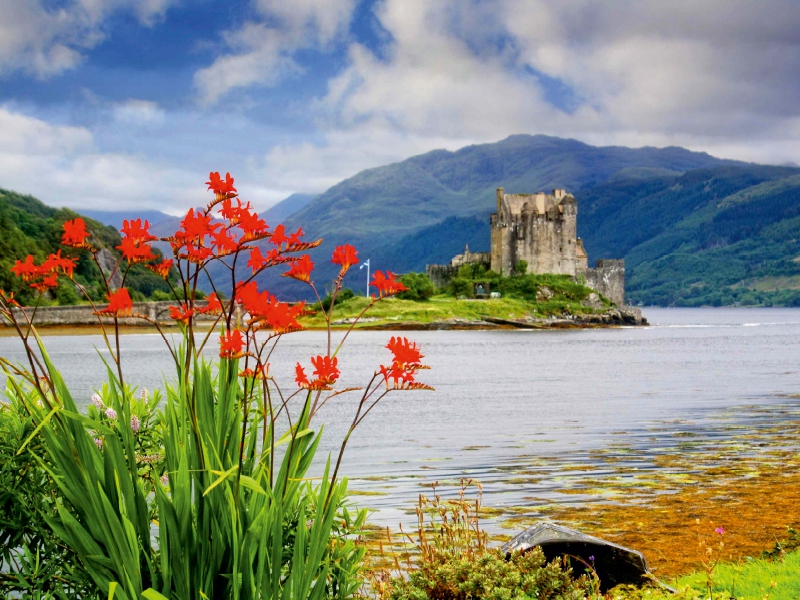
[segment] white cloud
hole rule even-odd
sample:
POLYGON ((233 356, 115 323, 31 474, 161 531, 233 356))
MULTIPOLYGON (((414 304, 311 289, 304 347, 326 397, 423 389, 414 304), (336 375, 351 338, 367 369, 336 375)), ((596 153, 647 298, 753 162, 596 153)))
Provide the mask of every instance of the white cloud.
POLYGON ((118 103, 113 106, 113 111, 114 117, 118 122, 136 125, 158 125, 163 123, 166 117, 165 113, 156 102, 138 99, 131 99, 124 102, 118 103))
POLYGON ((291 56, 299 49, 325 46, 345 32, 355 5, 355 0, 295 0, 289 3, 282 0, 256 0, 257 11, 266 21, 249 21, 236 30, 226 32, 223 37, 225 51, 210 65, 196 72, 194 81, 202 103, 213 104, 233 89, 255 85, 268 86, 276 84, 286 73, 300 68, 291 56))
POLYGON ((168 8, 175 0, 73 0, 58 8, 48 8, 42 0, 0 0, 0 74, 21 70, 40 78, 46 78, 75 67, 82 62, 84 51, 95 46, 105 38, 102 26, 106 19, 116 12, 126 10, 133 11, 143 25, 151 25, 163 16, 168 8))
POLYGON ((800 144, 796 135, 800 121, 800 34, 800 4, 792 0, 776 0, 766 3, 678 0, 668 3, 619 0, 599 3, 588 0, 383 0, 374 14, 391 39, 380 52, 357 42, 350 45, 348 67, 328 83, 328 93, 313 106, 324 140, 318 143, 301 142, 273 147, 265 157, 265 172, 282 182, 294 178, 299 191, 319 191, 359 170, 439 147, 454 149, 467 141, 492 142, 515 133, 542 133, 577 138, 593 144, 651 145, 680 145, 722 156, 762 162, 800 161, 800 144), (568 111, 554 102, 536 72, 558 81, 579 103, 568 111))
POLYGON ((4 188, 34 195, 51 206, 65 206, 106 210, 118 210, 134 208, 153 208, 162 210, 170 206, 187 207, 202 201, 201 189, 197 174, 161 164, 144 156, 112 152, 102 152, 96 147, 92 133, 86 128, 55 125, 14 111, 6 107, 0 107, 0 184, 4 188))

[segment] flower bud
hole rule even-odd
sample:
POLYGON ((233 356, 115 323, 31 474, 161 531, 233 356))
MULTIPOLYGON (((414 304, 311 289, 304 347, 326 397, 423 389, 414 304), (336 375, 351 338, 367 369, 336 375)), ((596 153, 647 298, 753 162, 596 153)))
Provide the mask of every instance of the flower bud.
POLYGON ((104 406, 104 404, 101 397, 97 393, 93 393, 91 398, 92 402, 96 406, 98 410, 103 410, 104 406))
POLYGON ((116 412, 113 408, 109 407, 108 407, 105 412, 106 417, 113 420, 116 420, 118 416, 116 412))
POLYGON ((131 418, 131 428, 133 433, 137 433, 140 429, 141 424, 140 420, 137 415, 132 415, 131 418))

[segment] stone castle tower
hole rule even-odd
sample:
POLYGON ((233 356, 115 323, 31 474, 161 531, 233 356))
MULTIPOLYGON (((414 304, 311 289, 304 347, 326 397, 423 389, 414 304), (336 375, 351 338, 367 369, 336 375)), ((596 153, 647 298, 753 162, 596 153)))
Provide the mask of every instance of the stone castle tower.
POLYGON ((577 236, 577 200, 563 189, 555 189, 551 195, 540 192, 533 194, 507 194, 500 187, 497 191, 497 212, 491 215, 491 270, 504 275, 511 275, 520 259, 527 262, 527 273, 549 273, 575 276, 587 270, 587 256, 581 240, 577 236))

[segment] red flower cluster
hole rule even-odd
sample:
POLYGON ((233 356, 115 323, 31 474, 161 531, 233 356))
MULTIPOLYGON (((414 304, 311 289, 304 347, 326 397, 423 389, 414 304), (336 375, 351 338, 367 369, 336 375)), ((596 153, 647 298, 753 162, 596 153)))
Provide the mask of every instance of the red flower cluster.
POLYGON ((237 190, 233 187, 234 179, 227 172, 224 182, 221 178, 220 174, 217 172, 211 172, 209 176, 209 181, 205 183, 209 186, 208 189, 214 191, 215 194, 219 196, 227 196, 236 193, 237 190))
POLYGON ((356 249, 352 246, 347 244, 341 246, 337 246, 334 250, 331 263, 341 265, 340 276, 342 276, 352 266, 358 263, 358 258, 356 249))
POLYGON ((121 288, 114 292, 109 292, 108 297, 109 303, 106 308, 98 311, 94 314, 103 315, 125 316, 131 314, 133 306, 128 290, 125 288, 121 288))
POLYGON ((381 298, 393 295, 408 289, 405 285, 395 279, 395 275, 391 272, 387 270, 385 275, 382 271, 376 271, 374 274, 373 281, 369 283, 377 289, 381 298))
POLYGON ((173 259, 166 259, 158 263, 145 265, 145 267, 163 278, 167 279, 170 271, 174 263, 173 259))
POLYGON ((392 337, 386 347, 393 353, 393 360, 391 366, 381 366, 380 371, 384 378, 387 389, 432 389, 431 387, 415 381, 415 377, 418 371, 426 368, 421 362, 423 356, 418 346, 406 338, 392 337))
POLYGON ((183 303, 180 307, 174 306, 169 307, 170 314, 170 318, 183 324, 187 325, 191 319, 195 311, 192 309, 187 307, 187 304, 183 303))
POLYGON ((283 276, 293 278, 310 284, 311 271, 313 270, 314 264, 307 253, 297 259, 292 261, 291 268, 290 270, 283 274, 283 276))
POLYGON ((273 329, 275 333, 284 333, 303 328, 296 319, 305 312, 305 302, 299 302, 292 305, 278 301, 275 297, 270 295, 267 291, 259 292, 255 281, 244 284, 240 283, 236 289, 235 299, 244 307, 251 317, 251 322, 266 321, 273 329))
POLYGON ((86 230, 85 222, 81 217, 66 221, 63 225, 64 231, 61 242, 63 245, 77 248, 90 248, 91 246, 85 242, 90 234, 86 230))
POLYGON ((259 379, 257 380, 270 379, 269 370, 270 362, 265 365, 259 363, 253 368, 248 368, 240 372, 239 377, 259 379))
POLYGON ((315 377, 314 381, 309 381, 301 364, 298 362, 295 367, 296 375, 296 381, 299 387, 311 390, 316 390, 331 389, 330 386, 339 378, 340 374, 338 367, 338 358, 329 356, 319 355, 310 359, 314 368, 313 374, 315 377))
POLYGON ((196 308, 196 312, 200 314, 205 314, 218 315, 222 313, 223 307, 216 293, 211 293, 207 299, 207 303, 205 306, 196 308))
POLYGON ((57 286, 57 278, 59 274, 72 278, 77 259, 61 257, 61 249, 57 253, 48 255, 47 259, 40 265, 35 264, 33 255, 28 255, 24 262, 17 260, 15 265, 10 268, 11 272, 21 278, 32 288, 42 293, 57 286))
POLYGON ((130 264, 149 261, 156 258, 149 243, 159 238, 148 232, 150 225, 146 219, 143 226, 141 218, 134 220, 124 220, 122 229, 123 237, 121 245, 116 248, 121 251, 123 257, 130 264))
POLYGON ((220 339, 220 357, 223 358, 234 359, 242 356, 245 343, 241 330, 235 329, 233 330, 224 332, 220 339))

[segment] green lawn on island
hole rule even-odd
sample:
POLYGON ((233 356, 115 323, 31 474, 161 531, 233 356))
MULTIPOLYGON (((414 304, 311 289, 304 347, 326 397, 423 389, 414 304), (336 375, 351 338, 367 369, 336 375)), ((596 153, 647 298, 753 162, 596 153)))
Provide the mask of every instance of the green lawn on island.
MULTIPOLYGON (((478 320, 484 316, 513 319, 520 319, 529 316, 541 317, 559 315, 567 311, 573 314, 597 312, 576 302, 565 299, 556 299, 539 303, 521 299, 505 298, 480 300, 470 299, 457 299, 439 294, 425 301, 404 300, 396 298, 385 298, 378 302, 363 316, 369 320, 362 325, 371 326, 383 323, 428 323, 456 318, 472 320, 478 320)), ((371 300, 362 296, 358 296, 334 305, 333 321, 356 317, 363 312, 371 300)), ((303 318, 303 324, 310 327, 325 325, 321 314, 303 318)))

